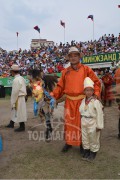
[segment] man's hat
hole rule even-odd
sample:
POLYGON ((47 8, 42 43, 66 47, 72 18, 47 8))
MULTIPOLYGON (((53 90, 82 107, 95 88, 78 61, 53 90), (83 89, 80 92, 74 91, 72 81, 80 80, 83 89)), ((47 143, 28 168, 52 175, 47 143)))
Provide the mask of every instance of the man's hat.
POLYGON ((68 55, 70 55, 72 53, 78 53, 80 56, 80 54, 79 50, 75 47, 71 47, 69 50, 68 55))
POLYGON ((12 65, 10 70, 13 71, 19 71, 20 69, 18 65, 16 64, 14 64, 12 65))
POLYGON ((84 89, 88 87, 90 87, 94 89, 94 82, 88 77, 86 77, 84 81, 84 89))

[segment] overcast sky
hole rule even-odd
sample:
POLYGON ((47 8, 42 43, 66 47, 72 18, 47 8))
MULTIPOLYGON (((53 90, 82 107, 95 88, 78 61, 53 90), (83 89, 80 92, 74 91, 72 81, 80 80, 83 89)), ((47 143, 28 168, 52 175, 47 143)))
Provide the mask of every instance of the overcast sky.
POLYGON ((93 23, 91 19, 87 19, 88 15, 94 15, 94 37, 96 40, 100 37, 105 34, 113 34, 117 37, 120 31, 120 8, 117 6, 120 5, 120 0, 0 0, 0 47, 7 50, 17 50, 17 39, 16 32, 19 32, 18 43, 18 47, 24 49, 30 49, 31 39, 39 38, 39 33, 32 28, 38 24, 41 30, 40 37, 48 40, 52 40, 57 43, 64 42, 64 28, 60 24, 60 20, 64 21, 66 25, 65 32, 65 38, 66 42, 70 42, 71 40, 80 41, 87 41, 93 39, 93 23))

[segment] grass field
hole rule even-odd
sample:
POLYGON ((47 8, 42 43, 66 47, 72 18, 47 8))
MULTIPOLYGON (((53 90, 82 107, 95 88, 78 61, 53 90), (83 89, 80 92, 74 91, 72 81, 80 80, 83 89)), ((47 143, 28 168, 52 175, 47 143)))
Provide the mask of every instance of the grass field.
MULTIPOLYGON (((97 155, 96 159, 95 159, 94 163, 83 161, 80 155, 79 151, 79 147, 73 147, 68 153, 64 154, 61 152, 64 142, 58 140, 49 142, 49 143, 42 141, 36 140, 32 140, 34 139, 29 140, 28 132, 32 126, 38 123, 39 118, 33 119, 32 106, 32 102, 30 99, 27 105, 28 111, 28 121, 26 125, 26 132, 16 134, 13 129, 9 130, 5 128, 5 124, 9 123, 8 118, 10 116, 9 103, 9 99, 0 101, 0 112, 1 116, 0 125, 0 133, 2 134, 4 146, 4 151, 0 155, 0 179, 61 179, 120 179, 120 155, 119 151, 120 147, 120 141, 117 137, 118 110, 115 104, 111 107, 105 107, 105 127, 102 132, 101 139, 101 148, 97 155)), ((58 113, 63 113, 63 106, 61 103, 56 110, 54 116, 58 118, 58 113)), ((40 131, 39 126, 34 129, 39 132, 40 131)), ((44 129, 44 125, 43 127, 40 127, 44 129)))

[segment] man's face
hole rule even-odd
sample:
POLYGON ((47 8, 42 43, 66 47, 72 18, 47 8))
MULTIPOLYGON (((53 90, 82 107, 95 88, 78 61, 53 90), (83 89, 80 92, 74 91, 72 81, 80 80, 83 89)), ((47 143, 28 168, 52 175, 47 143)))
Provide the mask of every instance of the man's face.
POLYGON ((11 71, 11 74, 14 78, 15 74, 14 71, 11 71))
POLYGON ((80 61, 80 57, 79 53, 74 53, 74 52, 70 54, 69 55, 69 62, 73 65, 78 64, 80 61))

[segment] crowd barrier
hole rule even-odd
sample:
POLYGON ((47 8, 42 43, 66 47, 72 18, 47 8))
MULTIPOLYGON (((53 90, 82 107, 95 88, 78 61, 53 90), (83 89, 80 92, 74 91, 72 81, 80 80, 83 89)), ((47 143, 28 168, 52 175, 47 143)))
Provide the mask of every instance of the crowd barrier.
MULTIPOLYGON (((12 85, 12 84, 14 77, 10 77, 2 78, 1 76, 0 81, 0 98, 2 98, 6 96, 7 95, 11 96, 9 95, 11 95, 12 85)), ((29 79, 28 81, 27 76, 23 76, 25 80, 26 84, 26 87, 29 83, 29 79)), ((56 74, 59 78, 61 75, 61 73, 53 73, 55 74, 50 74, 48 75, 53 75, 56 74)))

